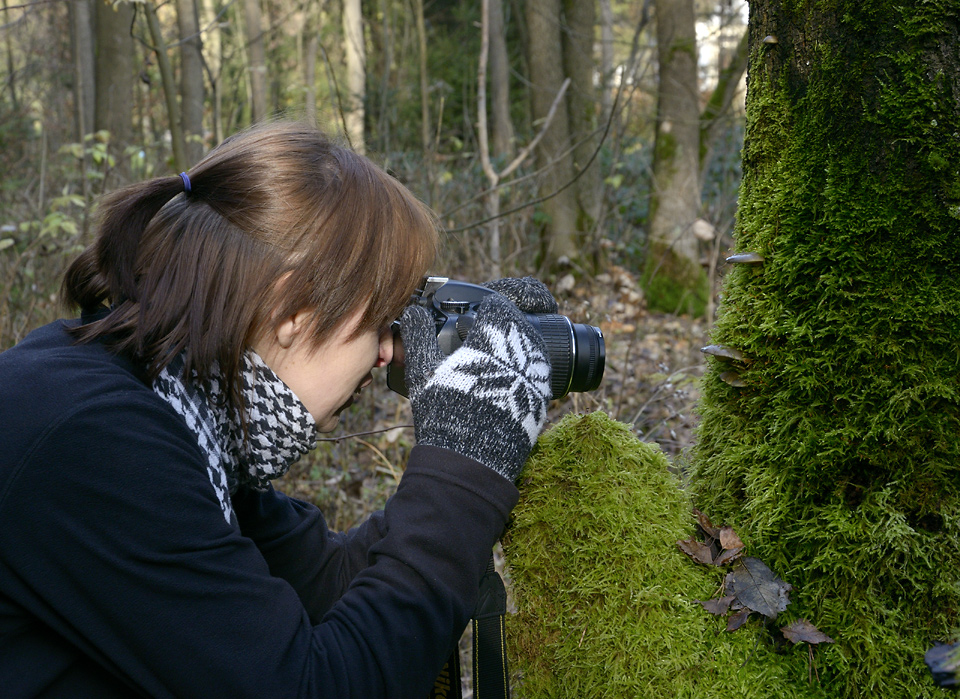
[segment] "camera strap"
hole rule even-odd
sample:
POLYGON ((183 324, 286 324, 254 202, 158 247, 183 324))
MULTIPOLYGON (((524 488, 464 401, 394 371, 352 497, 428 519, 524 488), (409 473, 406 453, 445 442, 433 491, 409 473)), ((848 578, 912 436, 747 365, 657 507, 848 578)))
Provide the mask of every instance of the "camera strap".
MULTIPOLYGON (((506 592, 503 581, 495 568, 492 553, 481 581, 477 606, 472 622, 473 636, 473 682, 475 699, 510 699, 509 678, 506 654, 505 620, 506 610, 506 592)), ((461 699, 459 650, 455 649, 438 677, 428 699, 461 699)))

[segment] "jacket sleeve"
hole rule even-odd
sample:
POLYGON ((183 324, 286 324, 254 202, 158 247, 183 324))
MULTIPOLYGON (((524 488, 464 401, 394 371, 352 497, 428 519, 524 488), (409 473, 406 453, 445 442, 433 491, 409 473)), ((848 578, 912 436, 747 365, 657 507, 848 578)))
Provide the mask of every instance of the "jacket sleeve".
MULTIPOLYGON (((472 613, 483 567, 518 495, 513 485, 486 467, 440 448, 416 447, 395 495, 388 501, 366 553, 366 564, 315 624, 291 582, 273 574, 261 549, 223 517, 198 449, 179 417, 147 397, 133 396, 123 400, 104 398, 61 415, 21 463, 0 496, 0 527, 5 540, 0 568, 11 597, 119 679, 145 694, 158 697, 424 697, 472 613)), ((262 540, 283 547, 283 538, 267 534, 262 540)))
POLYGON ((233 506, 242 534, 253 541, 268 564, 271 574, 287 581, 297 593, 312 622, 317 623, 343 593, 358 572, 369 565, 368 556, 370 547, 385 535, 383 511, 373 513, 361 524, 346 532, 334 532, 329 529, 321 512, 317 507, 287 496, 270 487, 265 491, 242 488, 233 498, 233 506))

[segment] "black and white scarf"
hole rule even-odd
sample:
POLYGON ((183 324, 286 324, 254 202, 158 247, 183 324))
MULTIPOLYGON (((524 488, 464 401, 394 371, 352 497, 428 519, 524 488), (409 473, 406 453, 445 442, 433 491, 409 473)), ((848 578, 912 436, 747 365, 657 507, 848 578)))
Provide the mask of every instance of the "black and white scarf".
POLYGON ((254 351, 245 352, 241 374, 243 397, 247 415, 245 440, 239 413, 224 406, 223 395, 226 388, 216 370, 208 381, 186 380, 183 376, 184 358, 182 353, 163 369, 153 384, 153 390, 179 413, 195 436, 201 449, 207 456, 207 472, 227 522, 231 520, 232 509, 230 497, 241 485, 264 491, 271 480, 283 475, 303 454, 315 447, 317 434, 314 419, 293 391, 283 383, 254 351))

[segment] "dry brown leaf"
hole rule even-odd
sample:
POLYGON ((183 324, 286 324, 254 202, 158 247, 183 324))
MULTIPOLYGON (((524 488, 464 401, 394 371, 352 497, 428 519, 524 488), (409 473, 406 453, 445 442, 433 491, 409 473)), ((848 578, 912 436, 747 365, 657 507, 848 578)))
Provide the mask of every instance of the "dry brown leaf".
POLYGON ((744 544, 740 538, 731 527, 722 527, 719 531, 719 538, 721 545, 724 549, 732 549, 743 548, 744 544))
POLYGON ((677 545, 681 550, 695 561, 704 565, 713 565, 713 555, 710 547, 692 537, 688 539, 677 541, 677 545))
POLYGON ((709 613, 719 616, 725 614, 729 611, 731 603, 735 600, 735 596, 730 595, 723 597, 710 599, 706 601, 693 600, 702 606, 709 613))
POLYGON ((713 564, 717 566, 723 566, 733 562, 742 556, 743 552, 743 547, 726 549, 718 556, 714 559, 713 564))
POLYGON ((819 630, 819 629, 806 619, 799 619, 780 629, 781 631, 788 640, 795 644, 802 642, 806 642, 812 645, 823 643, 834 643, 834 640, 819 630))
POLYGON ((745 607, 741 610, 729 616, 726 630, 729 632, 733 632, 739 628, 745 623, 751 612, 751 609, 745 607))
POLYGON ((715 539, 718 537, 719 529, 713 526, 713 525, 709 518, 703 513, 696 509, 693 510, 698 524, 705 534, 715 539))

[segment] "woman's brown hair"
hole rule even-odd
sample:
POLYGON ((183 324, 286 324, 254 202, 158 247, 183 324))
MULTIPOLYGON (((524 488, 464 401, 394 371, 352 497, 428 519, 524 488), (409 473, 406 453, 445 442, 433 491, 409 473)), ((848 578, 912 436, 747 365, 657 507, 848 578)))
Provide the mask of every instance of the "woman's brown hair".
POLYGON ((373 163, 308 126, 289 122, 272 122, 249 129, 224 141, 189 172, 189 192, 180 176, 153 179, 115 191, 100 204, 98 238, 68 268, 63 283, 63 300, 88 312, 109 304, 107 316, 73 330, 79 342, 103 338, 112 348, 142 364, 151 380, 178 354, 185 351, 185 375, 206 379, 217 365, 228 387, 227 402, 243 411, 238 382, 242 355, 258 333, 305 309, 312 310, 311 337, 318 345, 355 311, 365 308, 357 332, 386 325, 399 314, 435 255, 438 231, 434 214, 397 181, 373 163))

